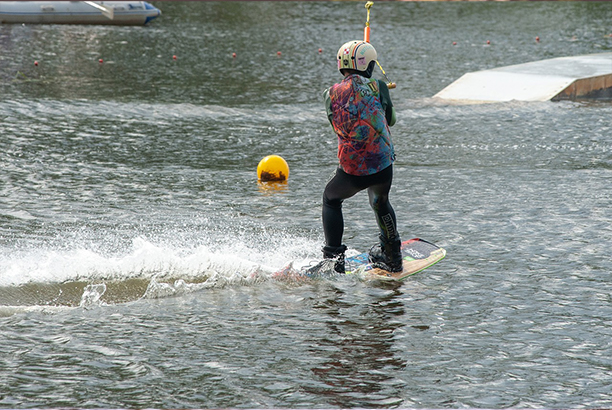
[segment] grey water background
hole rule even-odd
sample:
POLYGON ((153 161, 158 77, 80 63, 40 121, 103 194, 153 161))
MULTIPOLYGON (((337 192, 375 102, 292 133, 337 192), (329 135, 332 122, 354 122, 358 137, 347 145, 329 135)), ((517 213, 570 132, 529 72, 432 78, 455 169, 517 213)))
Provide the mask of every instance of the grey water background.
MULTIPOLYGON (((276 281, 269 275, 290 261, 319 257, 323 239, 320 223, 320 193, 336 165, 334 136, 324 115, 320 92, 340 78, 335 69, 335 52, 344 41, 361 37, 366 11, 362 2, 158 2, 163 15, 146 27, 0 25, 0 408, 68 407, 107 408, 426 408, 587 408, 612 406, 612 310, 611 283, 612 105, 608 102, 513 103, 467 106, 449 105, 430 97, 466 72, 550 58, 611 51, 612 4, 603 2, 469 3, 376 3, 372 10, 372 41, 389 76, 399 85, 392 93, 399 120, 392 130, 397 153, 392 201, 403 237, 423 237, 448 249, 447 259, 400 284, 377 283, 350 276, 307 281, 276 281), (288 184, 258 185, 255 171, 261 157, 275 153, 287 159, 291 171, 288 184)), ((353 253, 366 250, 376 241, 376 227, 364 193, 345 202, 345 241, 353 253)))

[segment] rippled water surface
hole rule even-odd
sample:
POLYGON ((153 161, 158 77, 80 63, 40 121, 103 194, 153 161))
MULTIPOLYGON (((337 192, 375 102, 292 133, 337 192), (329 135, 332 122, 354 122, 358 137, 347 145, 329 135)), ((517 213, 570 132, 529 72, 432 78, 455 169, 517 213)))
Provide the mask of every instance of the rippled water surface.
MULTIPOLYGON (((603 2, 469 3, 376 3, 372 10, 372 39, 386 72, 399 87, 391 92, 399 116, 392 133, 398 156, 392 198, 403 238, 422 237, 447 248, 447 259, 400 284, 377 283, 350 276, 304 281, 275 281, 269 275, 291 261, 319 257, 323 239, 320 218, 321 191, 335 167, 335 141, 322 107, 321 91, 338 80, 334 52, 344 41, 361 37, 366 12, 361 2, 159 2, 163 15, 146 27, 2 25, 0 33, 0 407, 171 408, 403 408, 612 407, 612 298, 610 246, 612 239, 612 106, 609 102, 513 103, 465 106, 445 104, 430 97, 466 72, 556 57, 611 51, 612 4, 603 2), (272 153, 286 158, 291 171, 288 184, 258 185, 255 170, 260 159, 272 153)), ((366 251, 376 240, 376 225, 364 193, 345 202, 345 241, 351 252, 366 251)))

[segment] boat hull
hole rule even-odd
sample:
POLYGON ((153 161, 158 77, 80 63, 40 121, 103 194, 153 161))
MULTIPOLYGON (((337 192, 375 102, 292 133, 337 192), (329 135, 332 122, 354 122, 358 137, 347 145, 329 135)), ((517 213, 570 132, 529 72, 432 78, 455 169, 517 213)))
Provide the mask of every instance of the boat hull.
POLYGON ((91 24, 114 25, 143 25, 162 14, 161 11, 145 1, 114 1, 97 3, 114 10, 114 15, 112 19, 106 16, 99 10, 83 2, 74 1, 0 1, 0 24, 91 24))

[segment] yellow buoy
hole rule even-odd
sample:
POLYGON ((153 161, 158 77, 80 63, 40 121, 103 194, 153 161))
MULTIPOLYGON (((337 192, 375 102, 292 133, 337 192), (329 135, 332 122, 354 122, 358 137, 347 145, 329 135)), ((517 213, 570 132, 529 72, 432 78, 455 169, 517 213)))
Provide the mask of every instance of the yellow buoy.
POLYGON ((289 167, 286 161, 281 157, 277 155, 268 155, 259 162, 257 169, 257 173, 259 181, 287 181, 289 174, 289 167))

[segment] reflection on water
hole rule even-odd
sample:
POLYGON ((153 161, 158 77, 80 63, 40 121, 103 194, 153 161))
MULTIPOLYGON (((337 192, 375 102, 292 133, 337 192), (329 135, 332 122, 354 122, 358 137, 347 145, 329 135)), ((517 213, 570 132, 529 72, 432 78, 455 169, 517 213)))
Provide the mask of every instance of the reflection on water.
MULTIPOLYGON (((403 401, 402 397, 395 397, 389 392, 402 390, 405 381, 397 378, 393 375, 404 370, 407 362, 397 355, 397 347, 395 343, 395 331, 406 325, 397 319, 405 315, 404 305, 400 297, 402 293, 397 289, 372 289, 373 293, 380 291, 381 295, 368 295, 367 303, 346 295, 346 291, 336 287, 326 298, 317 302, 314 308, 325 314, 324 322, 327 328, 327 335, 308 351, 311 355, 318 358, 320 363, 311 369, 315 377, 314 384, 303 388, 313 394, 326 396, 331 404, 338 406, 378 408, 400 405, 403 401)), ((392 284, 385 287, 400 287, 392 284)))
POLYGON ((263 194, 267 195, 271 195, 288 191, 288 181, 270 181, 264 182, 258 181, 257 183, 259 191, 263 194))

